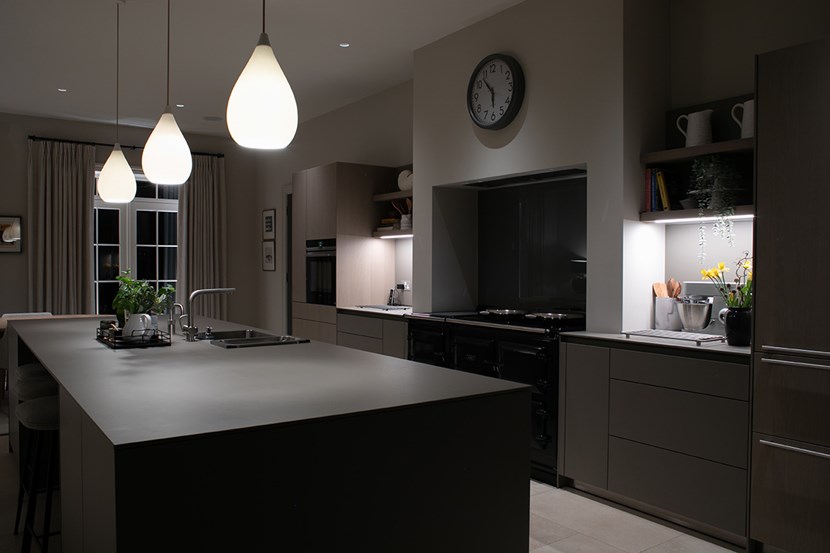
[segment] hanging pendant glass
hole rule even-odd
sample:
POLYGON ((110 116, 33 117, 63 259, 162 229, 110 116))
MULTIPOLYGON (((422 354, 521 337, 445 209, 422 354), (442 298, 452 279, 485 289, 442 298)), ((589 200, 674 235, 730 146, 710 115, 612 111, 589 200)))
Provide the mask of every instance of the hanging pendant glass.
POLYGON ((191 154, 188 144, 177 123, 173 114, 168 106, 163 113, 145 145, 142 156, 142 169, 148 180, 156 184, 167 185, 180 185, 187 181, 192 171, 192 161, 191 154))
POLYGON ((298 115, 297 104, 292 90, 270 44, 267 34, 263 32, 252 55, 235 84, 228 101, 226 118, 229 131, 235 142, 244 147, 259 149, 282 149, 289 145, 295 136, 298 124, 298 115))
POLYGON ((116 143, 109 157, 101 170, 97 183, 98 194, 105 203, 129 203, 135 198, 137 185, 135 177, 121 149, 120 144, 116 143))
POLYGON ((142 168, 145 175, 152 183, 164 185, 180 185, 187 181, 192 171, 192 161, 190 149, 180 129, 170 108, 170 0, 167 4, 167 81, 166 85, 167 99, 167 105, 158 122, 145 145, 142 156, 142 168))

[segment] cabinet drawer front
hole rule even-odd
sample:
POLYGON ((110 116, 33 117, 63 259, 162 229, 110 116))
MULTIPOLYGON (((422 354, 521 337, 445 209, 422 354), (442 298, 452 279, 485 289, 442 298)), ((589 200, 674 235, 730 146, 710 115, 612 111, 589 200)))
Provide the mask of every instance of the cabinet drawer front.
POLYGON ((721 464, 617 438, 611 436, 609 443, 608 489, 612 491, 691 519, 702 522, 741 536, 746 535, 746 499, 747 471, 721 464))
POLYGON ((611 379, 609 433, 615 436, 742 468, 747 468, 749 423, 749 406, 746 402, 611 379))
POLYGON ((348 347, 374 353, 382 353, 383 347, 383 341, 379 339, 340 332, 338 330, 337 335, 337 345, 348 347))
POLYGON ((318 340, 324 342, 331 344, 337 344, 337 328, 335 324, 330 324, 318 322, 314 324, 316 324, 317 328, 317 332, 318 340))
POLYGON ((379 318, 355 315, 351 315, 340 313, 337 317, 338 332, 346 332, 352 334, 371 337, 379 339, 383 339, 383 320, 379 318))
POLYGON ((763 354, 755 354, 753 431, 820 445, 830 446, 830 378, 830 364, 812 359, 805 359, 796 361, 780 359, 763 354))
POLYGON ((294 301, 296 302, 292 302, 292 309, 293 317, 299 319, 307 320, 309 321, 316 320, 315 315, 315 305, 304 302, 298 302, 294 301))
POLYGON ((685 357, 681 355, 667 355, 627 350, 611 349, 611 378, 631 381, 747 401, 749 397, 749 359, 743 364, 685 357))
POLYGON ((315 319, 321 322, 334 325, 337 324, 337 312, 335 306, 325 305, 316 305, 317 310, 315 319))
POLYGON ((402 321, 392 321, 383 319, 383 354, 404 359, 407 357, 407 324, 402 321))
POLYGON ((752 475, 750 502, 750 538, 788 551, 813 552, 827 551, 830 535, 830 448, 823 448, 759 434, 753 434, 752 475))

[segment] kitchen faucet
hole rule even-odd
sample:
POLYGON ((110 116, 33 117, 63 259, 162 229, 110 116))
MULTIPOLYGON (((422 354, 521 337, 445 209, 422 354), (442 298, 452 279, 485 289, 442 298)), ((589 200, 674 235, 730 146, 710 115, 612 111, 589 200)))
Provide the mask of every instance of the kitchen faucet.
POLYGON ((195 323, 195 318, 192 311, 192 303, 195 298, 201 295, 210 294, 232 294, 237 288, 209 288, 194 290, 190 295, 187 302, 187 313, 182 314, 179 318, 179 322, 188 342, 196 341, 198 332, 198 328, 195 323), (181 324, 181 319, 187 317, 188 325, 181 324))

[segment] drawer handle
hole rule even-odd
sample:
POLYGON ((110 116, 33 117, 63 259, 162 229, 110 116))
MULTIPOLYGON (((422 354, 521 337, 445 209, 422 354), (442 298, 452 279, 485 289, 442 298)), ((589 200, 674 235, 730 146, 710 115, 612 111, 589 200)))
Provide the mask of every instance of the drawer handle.
POLYGON ((799 355, 810 355, 828 358, 830 358, 830 352, 824 351, 792 348, 777 346, 762 345, 760 349, 773 353, 781 353, 799 355))
POLYGON ((830 454, 814 451, 807 449, 792 446, 766 440, 760 438, 759 443, 767 446, 810 455, 813 456, 826 459, 830 459, 830 454))
POLYGON ((823 365, 811 363, 800 362, 781 360, 775 359, 763 358, 760 360, 764 363, 779 365, 792 366, 813 369, 826 370, 830 371, 830 366, 823 365))

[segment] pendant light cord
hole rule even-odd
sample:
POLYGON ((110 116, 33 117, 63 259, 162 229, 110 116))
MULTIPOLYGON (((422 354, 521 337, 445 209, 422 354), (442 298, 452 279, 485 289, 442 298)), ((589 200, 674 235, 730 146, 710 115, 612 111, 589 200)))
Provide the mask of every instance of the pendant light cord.
POLYGON ((265 0, 262 0, 262 32, 264 35, 265 31, 265 0))
POLYGON ((116 143, 119 143, 119 87, 120 85, 119 80, 120 66, 119 68, 120 48, 120 3, 116 2, 117 12, 117 17, 116 40, 117 44, 116 55, 116 143))
POLYGON ((167 87, 166 106, 170 106, 170 12, 170 0, 167 0, 167 87))

